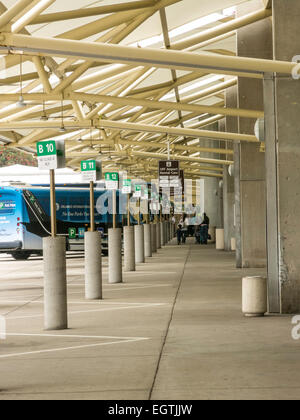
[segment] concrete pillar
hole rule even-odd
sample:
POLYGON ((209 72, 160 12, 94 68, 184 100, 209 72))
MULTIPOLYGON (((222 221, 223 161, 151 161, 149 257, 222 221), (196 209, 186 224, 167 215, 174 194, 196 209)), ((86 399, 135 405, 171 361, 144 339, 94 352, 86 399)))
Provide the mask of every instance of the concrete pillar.
POLYGON ((149 224, 145 224, 144 227, 144 245, 145 257, 152 257, 152 240, 151 229, 151 225, 149 224))
MULTIPOLYGON (((234 167, 230 175, 228 166, 224 167, 223 180, 223 187, 224 231, 225 251, 231 251, 231 240, 235 235, 235 229, 234 210, 235 202, 234 179, 234 167)), ((237 108, 237 86, 234 86, 226 90, 226 107, 231 108, 237 108)), ((226 131, 231 132, 238 133, 238 121, 237 117, 226 117, 226 131)), ((227 148, 231 151, 233 150, 233 145, 228 141, 225 146, 227 148)), ((228 154, 226 157, 228 160, 232 160, 233 156, 228 154)))
POLYGON ((166 224, 165 228, 166 236, 166 243, 168 244, 170 240, 170 234, 169 230, 170 226, 168 221, 166 221, 165 224, 166 224))
POLYGON ((152 254, 157 252, 157 248, 156 235, 157 237, 156 230, 156 225, 157 224, 153 223, 151 225, 151 240, 152 254))
MULTIPOLYGON (((300 82, 291 76, 276 74, 268 74, 265 79, 264 85, 265 97, 265 134, 267 181, 267 219, 269 312, 300 313, 300 261, 299 257, 300 235, 300 196, 299 192, 300 172, 299 163, 300 159, 299 136, 300 122, 299 118, 300 112, 300 82)), ((300 2, 296 0, 273 0, 274 60, 292 61, 293 57, 300 54, 299 40, 300 36, 300 2)))
POLYGON ((234 146, 234 198, 235 202, 234 207, 235 229, 236 247, 236 268, 242 268, 242 242, 241 219, 241 204, 240 181, 240 144, 235 142, 234 146))
POLYGON ((45 330, 62 330, 68 328, 67 293, 66 268, 66 241, 64 237, 48 237, 43 239, 44 278, 44 326, 45 330))
POLYGON ((85 298, 90 300, 97 299, 102 299, 102 264, 101 235, 97 232, 85 232, 85 298))
MULTIPOLYGON (((248 268, 262 267, 266 267, 266 205, 265 182, 265 163, 264 154, 260 150, 260 144, 241 142, 240 147, 240 204, 241 226, 241 247, 242 267, 248 268)), ((237 43, 238 55, 255 58, 272 59, 272 18, 268 18, 246 26, 237 31, 237 43)), ((260 110, 264 110, 263 89, 263 81, 259 79, 251 79, 240 77, 238 80, 238 104, 240 108, 260 110)), ((262 0, 252 0, 238 6, 238 16, 242 16, 262 7, 262 0)), ((239 118, 239 132, 243 134, 254 134, 255 119, 239 118)))
MULTIPOLYGON (((223 187, 220 188, 220 178, 204 177, 204 206, 203 211, 207 213, 207 215, 210 219, 210 224, 219 228, 223 228, 223 187)), ((218 148, 220 147, 225 148, 225 143, 218 141, 204 138, 200 140, 200 145, 204 147, 213 148, 218 148)), ((219 131, 225 131, 225 119, 218 123, 212 124, 205 128, 206 130, 219 131)), ((201 153, 201 157, 207 158, 224 159, 224 155, 208 153, 201 153)))
POLYGON ((122 283, 123 279, 122 278, 122 230, 119 228, 115 229, 109 229, 108 234, 108 245, 109 259, 108 272, 109 270, 108 282, 111 284, 122 283))
POLYGON ((135 239, 134 226, 124 226, 123 231, 124 239, 124 271, 127 272, 131 272, 136 270, 135 261, 136 263, 135 252, 135 239))
POLYGON ((156 225, 156 229, 157 229, 156 233, 157 249, 161 249, 161 223, 158 222, 156 225))
POLYGON ((141 263, 145 263, 145 256, 144 237, 144 226, 147 226, 145 225, 136 225, 134 226, 135 244, 135 261, 137 264, 141 263))
POLYGON ((161 222, 160 232, 161 234, 161 246, 165 246, 165 223, 163 222, 161 222))

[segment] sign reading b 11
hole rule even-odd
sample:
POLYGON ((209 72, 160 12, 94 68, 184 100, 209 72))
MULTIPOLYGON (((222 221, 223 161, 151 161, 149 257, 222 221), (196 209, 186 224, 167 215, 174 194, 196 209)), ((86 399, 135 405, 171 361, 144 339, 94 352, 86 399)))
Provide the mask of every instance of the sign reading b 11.
POLYGON ((37 149, 38 165, 39 169, 46 170, 51 170, 63 168, 65 167, 65 145, 64 141, 60 140, 54 141, 56 140, 48 140, 42 141, 37 143, 37 149))
POLYGON ((102 167, 101 162, 94 160, 89 160, 85 161, 81 161, 81 173, 82 181, 85 182, 95 182, 101 180, 102 172, 102 167))

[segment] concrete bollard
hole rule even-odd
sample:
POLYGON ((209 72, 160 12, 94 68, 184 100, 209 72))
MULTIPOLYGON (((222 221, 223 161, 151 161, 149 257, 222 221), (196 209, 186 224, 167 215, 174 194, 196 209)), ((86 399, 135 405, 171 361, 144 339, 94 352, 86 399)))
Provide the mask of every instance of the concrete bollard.
POLYGON ((122 278, 122 230, 119 228, 115 229, 109 229, 108 234, 108 245, 109 261, 108 268, 109 274, 108 279, 108 283, 113 284, 118 283, 122 283, 123 279, 122 278))
POLYGON ((134 229, 135 235, 135 261, 137 264, 140 263, 145 263, 145 249, 144 240, 145 242, 144 235, 144 225, 135 225, 134 229))
POLYGON ((136 270, 135 261, 135 234, 134 227, 132 226, 125 226, 123 230, 124 240, 124 271, 127 272, 131 272, 136 270))
POLYGON ((45 330, 62 330, 68 328, 67 291, 66 268, 66 241, 65 237, 48 237, 43 239, 44 278, 44 326, 45 330))
POLYGON ((161 225, 162 224, 158 223, 156 225, 156 239, 157 249, 161 249, 161 225))
POLYGON ((263 316, 267 311, 267 279, 264 277, 258 277, 247 277, 243 278, 242 283, 243 294, 242 299, 242 308, 243 314, 247 317, 259 317, 263 316))
POLYGON ((161 241, 161 245, 162 247, 165 246, 165 224, 166 223, 162 222, 160 224, 161 241))
POLYGON ((216 249, 219 250, 223 250, 225 249, 224 234, 224 229, 216 229, 216 249))
POLYGON ((152 250, 152 254, 157 252, 156 233, 156 224, 154 223, 152 224, 151 225, 151 236, 152 250))
POLYGON ((145 224, 144 227, 144 245, 145 257, 152 257, 152 240, 151 229, 151 225, 149 224, 145 224))
POLYGON ((232 251, 236 251, 236 239, 235 238, 231 238, 231 249, 232 251))
POLYGON ((99 232, 85 232, 85 239, 84 237, 85 245, 85 298, 91 300, 102 299, 102 275, 101 236, 99 232))

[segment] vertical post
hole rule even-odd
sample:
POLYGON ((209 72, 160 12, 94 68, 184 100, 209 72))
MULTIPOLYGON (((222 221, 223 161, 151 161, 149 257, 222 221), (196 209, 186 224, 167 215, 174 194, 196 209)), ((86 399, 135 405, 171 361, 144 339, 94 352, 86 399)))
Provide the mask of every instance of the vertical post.
POLYGON ((109 259, 109 276, 108 281, 110 284, 121 283, 123 282, 122 269, 122 229, 118 228, 117 230, 117 222, 116 218, 117 214, 117 191, 113 189, 113 228, 108 230, 108 237, 109 243, 108 241, 109 259))
POLYGON ((113 190, 113 229, 116 229, 117 225, 116 221, 117 205, 117 191, 115 190, 113 190))
POLYGON ((141 225, 140 215, 141 213, 140 214, 141 199, 138 199, 138 225, 141 225))
POLYGON ((131 216, 130 211, 130 194, 128 194, 127 210, 127 223, 129 228, 131 226, 130 217, 131 216))
POLYGON ((51 169, 50 172, 50 198, 51 218, 51 234, 52 238, 55 238, 57 234, 57 230, 56 211, 56 203, 55 184, 55 170, 51 169))
POLYGON ((99 233, 95 231, 95 209, 94 186, 94 182, 90 180, 90 232, 85 232, 85 298, 91 300, 95 300, 102 299, 102 250, 101 237, 99 233))
POLYGON ((95 232, 95 206, 94 187, 94 183, 92 180, 90 183, 90 230, 91 232, 95 232))
POLYGON ((61 330, 69 328, 68 327, 67 294, 66 271, 66 241, 64 237, 57 237, 56 206, 55 183, 55 171, 50 169, 50 200, 51 222, 51 237, 43 239, 44 273, 44 326, 45 330, 61 330))

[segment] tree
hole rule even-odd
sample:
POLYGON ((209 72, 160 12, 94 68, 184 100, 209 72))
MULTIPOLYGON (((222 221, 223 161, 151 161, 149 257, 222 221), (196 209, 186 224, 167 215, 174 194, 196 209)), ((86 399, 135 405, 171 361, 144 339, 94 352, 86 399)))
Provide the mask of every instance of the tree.
POLYGON ((0 167, 10 166, 13 165, 17 164, 36 167, 37 165, 37 161, 31 154, 15 149, 7 147, 1 146, 0 147, 0 167))

